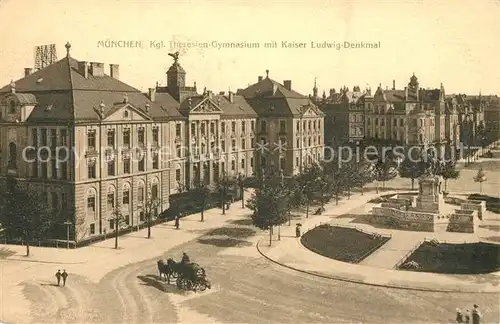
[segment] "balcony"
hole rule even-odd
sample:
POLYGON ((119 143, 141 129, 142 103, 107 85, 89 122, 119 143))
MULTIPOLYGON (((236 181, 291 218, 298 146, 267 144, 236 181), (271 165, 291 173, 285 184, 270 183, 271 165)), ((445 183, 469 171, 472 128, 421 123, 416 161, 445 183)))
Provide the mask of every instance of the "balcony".
POLYGON ((98 156, 98 153, 95 147, 88 147, 85 153, 85 157, 94 157, 98 156))

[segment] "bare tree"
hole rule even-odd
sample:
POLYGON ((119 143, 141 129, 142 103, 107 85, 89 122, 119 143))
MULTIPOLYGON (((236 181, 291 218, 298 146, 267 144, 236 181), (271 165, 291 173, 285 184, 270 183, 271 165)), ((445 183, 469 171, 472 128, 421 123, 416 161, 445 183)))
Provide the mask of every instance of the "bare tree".
POLYGON ((147 238, 149 239, 151 236, 151 229, 153 221, 158 218, 158 209, 161 205, 161 200, 157 198, 153 198, 151 194, 150 192, 145 202, 144 203, 142 210, 144 213, 144 215, 148 230, 147 238))
POLYGON ((121 205, 117 204, 113 210, 112 213, 112 217, 115 233, 115 249, 118 249, 118 241, 119 231, 127 225, 126 222, 125 217, 122 212, 121 205))

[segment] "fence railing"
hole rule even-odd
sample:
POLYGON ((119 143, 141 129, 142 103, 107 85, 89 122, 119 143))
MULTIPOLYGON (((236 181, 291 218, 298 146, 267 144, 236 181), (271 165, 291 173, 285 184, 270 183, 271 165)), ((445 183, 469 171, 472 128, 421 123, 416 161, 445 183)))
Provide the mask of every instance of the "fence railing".
POLYGON ((425 238, 424 241, 419 242, 410 249, 394 266, 393 269, 397 270, 407 259, 407 258, 425 242, 425 238))

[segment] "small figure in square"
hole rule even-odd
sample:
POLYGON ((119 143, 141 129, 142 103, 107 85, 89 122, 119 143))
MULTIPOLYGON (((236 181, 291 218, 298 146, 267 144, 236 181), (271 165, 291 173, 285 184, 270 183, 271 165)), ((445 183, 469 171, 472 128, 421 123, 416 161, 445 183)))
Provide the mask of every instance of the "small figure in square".
POLYGON ((57 279, 57 283, 58 287, 60 285, 61 277, 62 275, 60 270, 57 270, 56 274, 55 275, 57 279))
POLYGON ((63 280, 63 286, 64 288, 68 275, 66 271, 67 270, 63 270, 62 274, 61 275, 61 276, 63 280))

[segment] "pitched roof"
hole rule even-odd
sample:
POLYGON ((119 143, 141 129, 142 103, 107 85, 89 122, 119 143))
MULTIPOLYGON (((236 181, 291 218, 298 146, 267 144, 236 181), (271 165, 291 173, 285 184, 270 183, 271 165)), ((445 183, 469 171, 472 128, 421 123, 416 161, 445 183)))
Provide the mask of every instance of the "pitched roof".
MULTIPOLYGON (((169 116, 176 117, 180 116, 177 110, 178 105, 165 94, 158 95, 158 99, 154 102, 135 88, 108 75, 94 76, 90 73, 86 79, 78 70, 78 61, 68 56, 15 82, 16 93, 28 96, 35 96, 38 103, 28 121, 41 120, 62 121, 66 120, 87 121, 95 121, 99 119, 99 115, 96 111, 102 101, 109 111, 118 103, 123 102, 126 93, 128 101, 132 106, 145 112, 147 103, 150 107, 150 115, 156 119, 163 119, 169 116)), ((7 85, 0 90, 0 94, 11 91, 11 86, 7 85)))
POLYGON ((281 84, 267 77, 260 81, 244 89, 239 89, 237 92, 238 95, 241 95, 247 99, 259 97, 259 98, 266 97, 272 97, 276 96, 280 97, 301 98, 305 98, 305 96, 300 94, 297 92, 286 88, 281 84))

